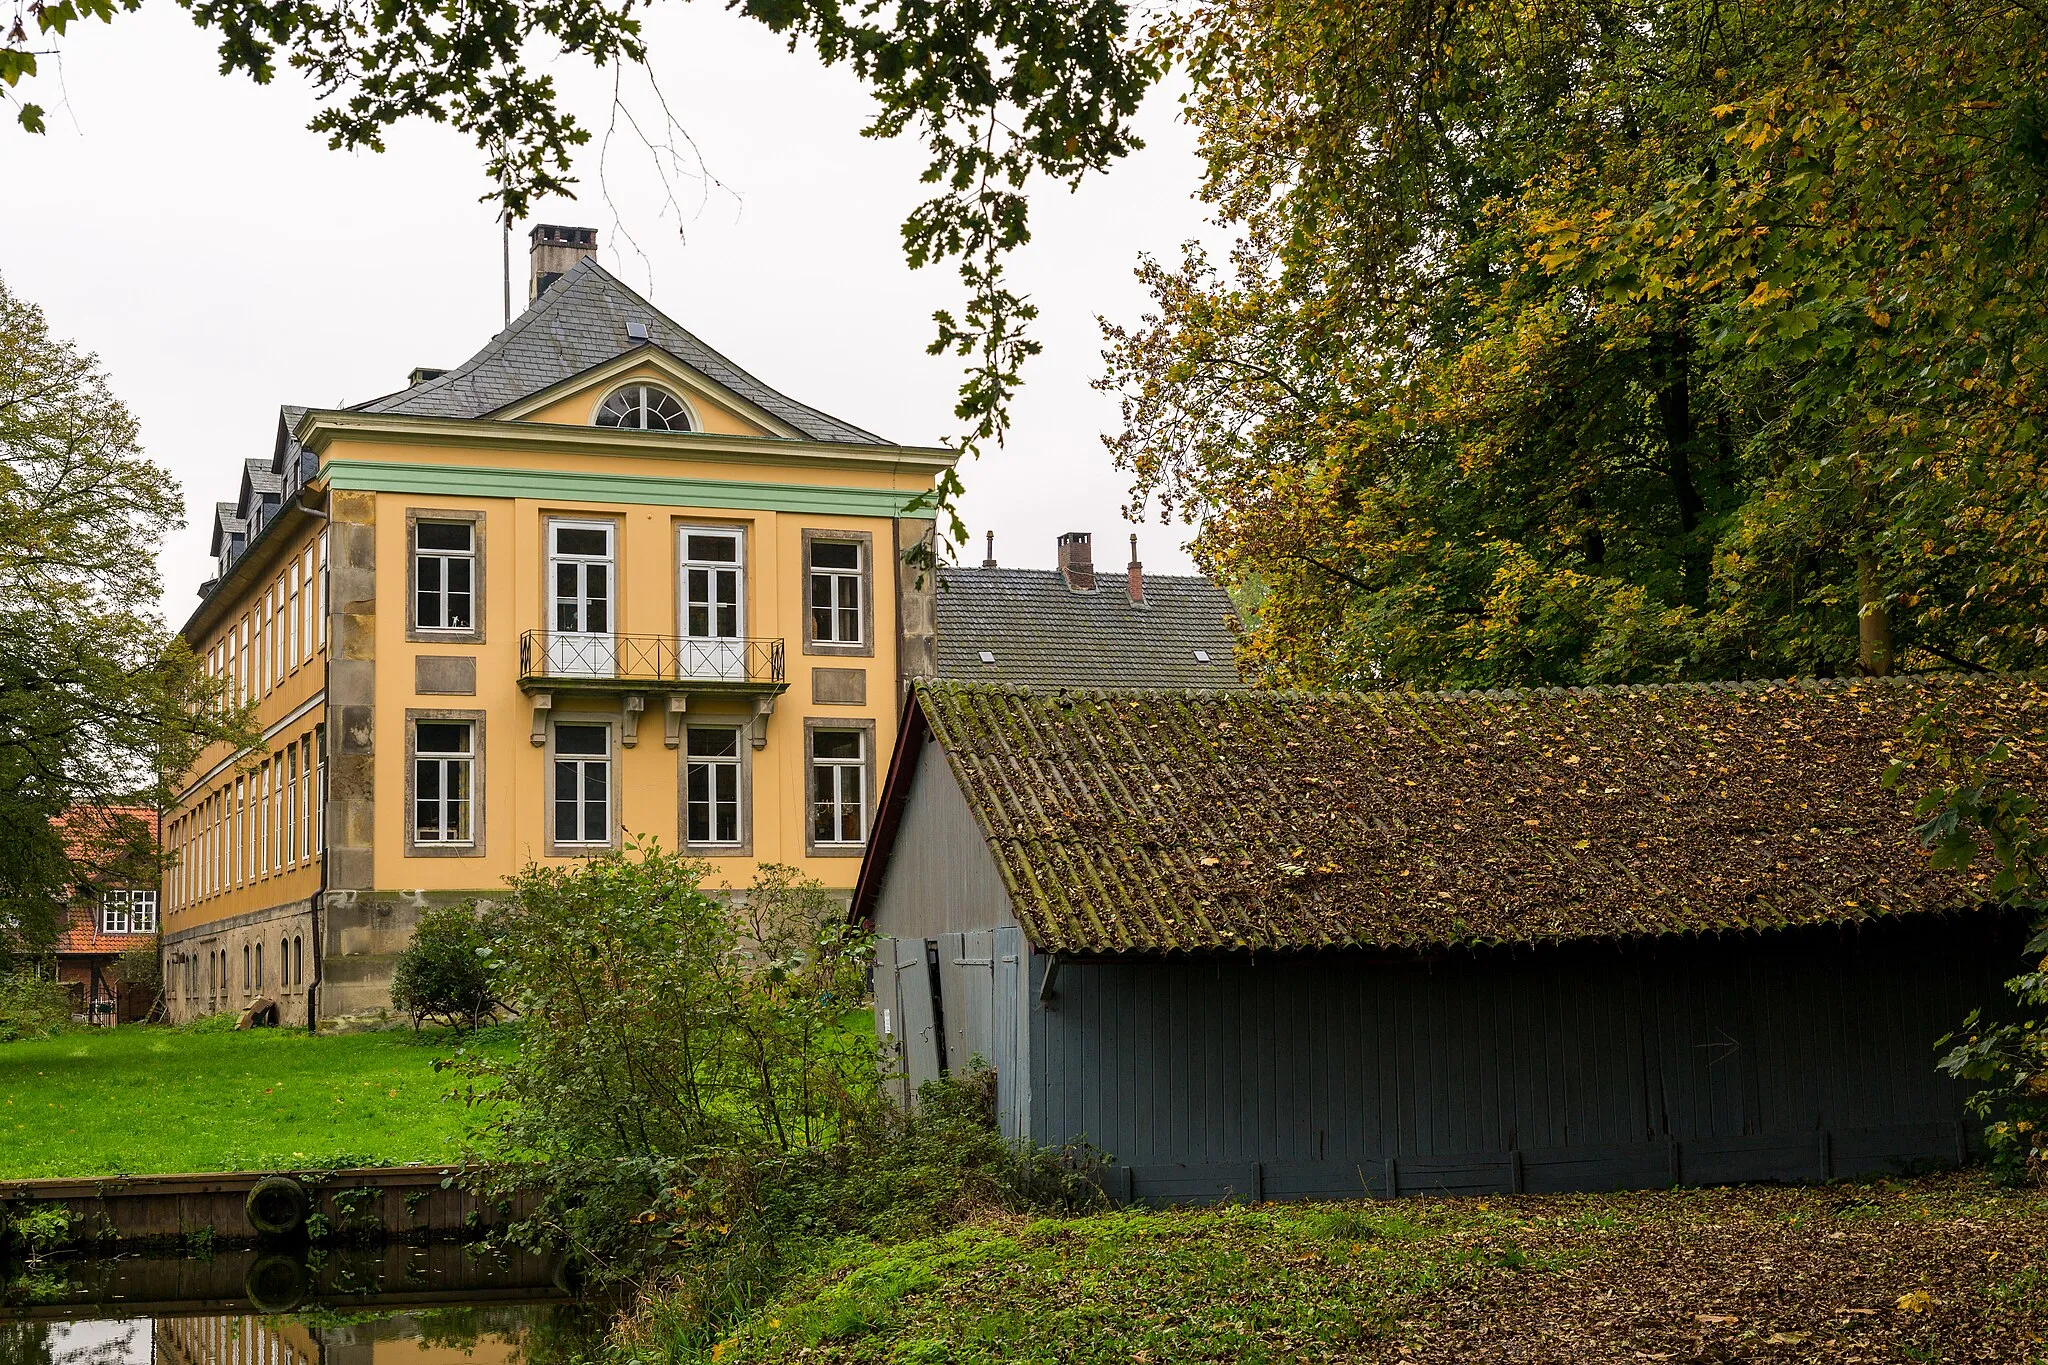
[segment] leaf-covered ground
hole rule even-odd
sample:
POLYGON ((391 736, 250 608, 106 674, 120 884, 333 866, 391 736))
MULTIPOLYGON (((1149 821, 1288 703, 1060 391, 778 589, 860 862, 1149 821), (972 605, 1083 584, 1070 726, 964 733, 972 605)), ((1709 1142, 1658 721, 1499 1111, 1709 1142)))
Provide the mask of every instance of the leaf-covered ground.
POLYGON ((708 1354, 722 1365, 750 1362, 1013 1362, 1374 1361, 1601 1362, 1950 1361, 2048 1362, 2048 1192, 2001 1193, 1967 1174, 1858 1185, 1120 1212, 1062 1220, 990 1219, 926 1242, 854 1249, 770 1305, 708 1354))

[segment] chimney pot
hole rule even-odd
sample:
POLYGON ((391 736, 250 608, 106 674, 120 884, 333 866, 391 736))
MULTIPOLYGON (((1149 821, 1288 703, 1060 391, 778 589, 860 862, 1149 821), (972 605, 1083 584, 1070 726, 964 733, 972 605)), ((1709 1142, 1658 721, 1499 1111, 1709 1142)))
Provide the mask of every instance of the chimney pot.
POLYGON ((1133 605, 1141 606, 1145 605, 1143 569, 1137 550, 1137 537, 1134 532, 1130 537, 1130 560, 1127 566, 1127 590, 1129 599, 1133 605))
POLYGON ((581 259, 595 254, 597 247, 597 232, 594 228, 541 224, 530 231, 530 284, 529 301, 534 300, 581 259))
POLYGON ((1068 532, 1058 538, 1058 566, 1069 590, 1078 593, 1094 591, 1096 585, 1092 565, 1091 532, 1068 532))
POLYGON ((993 530, 986 531, 986 552, 982 567, 986 569, 993 569, 998 567, 993 550, 993 530))

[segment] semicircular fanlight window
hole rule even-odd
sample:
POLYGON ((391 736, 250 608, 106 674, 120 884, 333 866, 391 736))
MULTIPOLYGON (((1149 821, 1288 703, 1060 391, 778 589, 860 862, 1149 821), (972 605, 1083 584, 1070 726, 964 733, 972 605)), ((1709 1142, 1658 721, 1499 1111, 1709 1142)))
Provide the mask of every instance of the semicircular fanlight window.
POLYGON ((618 389, 605 399, 597 415, 597 425, 616 428, 657 431, 690 431, 692 426, 688 410, 676 396, 654 385, 636 384, 618 389))

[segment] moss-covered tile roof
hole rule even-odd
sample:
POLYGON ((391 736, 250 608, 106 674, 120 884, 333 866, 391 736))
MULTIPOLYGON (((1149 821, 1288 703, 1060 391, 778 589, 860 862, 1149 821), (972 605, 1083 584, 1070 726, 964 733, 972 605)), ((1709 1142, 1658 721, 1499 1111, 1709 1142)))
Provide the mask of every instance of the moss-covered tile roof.
POLYGON ((1042 949, 1082 953, 1442 946, 1757 929, 1969 907, 1978 901, 1967 878, 1932 871, 1915 838, 1910 795, 1879 785, 1910 721, 1940 701, 1970 730, 2014 735, 2016 775, 2041 776, 2048 699, 2034 678, 1940 676, 1903 680, 1652 687, 1506 693, 1053 692, 983 685, 922 683, 914 701, 945 753, 998 863, 1026 932, 1042 949))

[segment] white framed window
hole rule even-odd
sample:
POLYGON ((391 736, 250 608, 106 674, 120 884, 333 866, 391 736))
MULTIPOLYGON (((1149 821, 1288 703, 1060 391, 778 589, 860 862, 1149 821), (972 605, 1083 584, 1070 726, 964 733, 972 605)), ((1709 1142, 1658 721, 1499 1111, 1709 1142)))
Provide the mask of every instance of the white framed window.
POLYGON ((284 811, 284 839, 283 858, 287 867, 296 866, 299 857, 300 819, 300 745, 295 741, 286 746, 286 795, 284 811))
POLYGON ((609 727, 601 724, 557 724, 554 728, 552 841, 561 847, 610 845, 612 794, 609 727))
POLYGON ((420 520, 415 526, 415 610, 417 630, 473 630, 475 563, 474 525, 470 522, 420 520))
POLYGON ((856 645, 863 642, 862 624, 863 546, 859 541, 817 539, 810 545, 809 597, 812 639, 819 643, 856 645))
POLYGON ((658 431, 689 431, 695 429, 688 407, 675 395, 667 390, 651 384, 637 383, 624 386, 612 392, 601 404, 596 417, 596 425, 613 428, 658 431))
POLYGON ((813 729, 811 733, 811 757, 812 841, 819 846, 853 846, 865 842, 866 734, 861 730, 813 729))
POLYGON ((104 893, 101 910, 101 931, 108 934, 144 934, 156 932, 158 925, 158 892, 153 889, 115 889, 104 893))
POLYGON ((686 744, 686 842, 692 846, 739 846, 743 843, 741 730, 733 726, 698 727, 688 728, 686 744))
POLYGON ((474 725, 465 720, 422 720, 415 722, 414 795, 414 841, 419 844, 468 845, 474 841, 473 827, 474 725))

